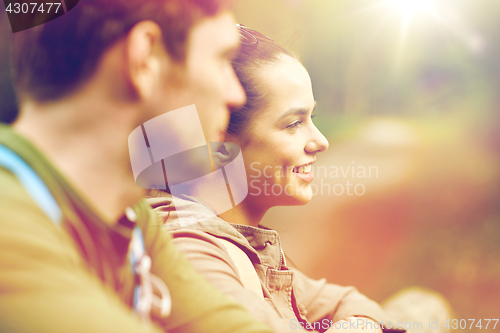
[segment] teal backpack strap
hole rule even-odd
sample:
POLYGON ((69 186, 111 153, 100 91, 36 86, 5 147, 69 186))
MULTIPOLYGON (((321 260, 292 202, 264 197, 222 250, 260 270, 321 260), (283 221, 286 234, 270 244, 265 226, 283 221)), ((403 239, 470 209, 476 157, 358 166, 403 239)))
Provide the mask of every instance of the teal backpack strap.
POLYGON ((5 146, 0 144, 0 166, 10 171, 15 175, 32 198, 51 220, 58 226, 60 226, 62 219, 62 211, 47 186, 35 171, 18 155, 10 149, 5 146))
MULTIPOLYGON (((0 166, 12 172, 18 179, 29 194, 38 205, 53 222, 56 226, 60 227, 62 219, 62 211, 49 189, 37 173, 18 155, 10 149, 5 146, 0 144, 0 166)), ((154 276, 149 277, 149 270, 151 263, 149 258, 145 253, 145 247, 142 233, 139 227, 135 226, 132 239, 132 250, 128 257, 136 280, 141 279, 144 274, 141 270, 147 269, 148 282, 151 283, 148 279, 158 279, 154 276), (145 262, 147 267, 143 267, 145 262)), ((146 299, 146 304, 140 301, 144 292, 141 287, 140 283, 135 282, 134 291, 134 311, 141 312, 144 319, 149 318, 149 312, 152 305, 159 304, 162 316, 170 314, 171 300, 167 287, 161 281, 154 284, 165 297, 158 301, 149 300, 153 295, 146 299), (140 309, 145 307, 147 309, 140 309)))

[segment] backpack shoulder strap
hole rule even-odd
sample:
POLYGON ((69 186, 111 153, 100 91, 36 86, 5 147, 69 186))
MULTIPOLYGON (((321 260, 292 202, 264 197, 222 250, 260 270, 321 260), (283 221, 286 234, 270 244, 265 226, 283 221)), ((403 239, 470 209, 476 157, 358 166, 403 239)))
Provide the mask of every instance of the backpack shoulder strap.
MULTIPOLYGON (((47 216, 53 221, 56 226, 60 227, 62 216, 62 211, 52 194, 45 183, 29 164, 13 151, 5 146, 0 144, 0 166, 8 170, 14 174, 29 194, 47 216)), ((162 281, 153 276, 149 276, 149 267, 144 271, 140 273, 136 270, 142 266, 138 265, 145 252, 143 236, 140 228, 135 226, 131 243, 135 245, 129 248, 129 256, 130 264, 133 269, 135 274, 141 277, 145 274, 149 277, 146 279, 150 284, 151 278, 155 279, 155 284, 161 292, 162 296, 158 306, 161 310, 162 316, 167 316, 170 312, 171 299, 167 288, 162 281)), ((142 310, 144 305, 139 306, 139 299, 145 296, 141 297, 141 284, 136 284, 134 288, 134 309, 139 312, 143 312, 142 315, 149 318, 150 304, 153 301, 149 299, 141 301, 146 303, 146 310, 142 310)), ((150 261, 146 266, 151 265, 150 261)))
POLYGON ((260 280, 254 267, 252 263, 244 251, 237 246, 231 242, 227 240, 219 238, 219 239, 224 245, 228 253, 235 265, 239 274, 242 283, 245 288, 252 291, 262 298, 264 298, 261 285, 260 280))
POLYGON ((27 163, 18 155, 13 151, 5 146, 0 144, 0 166, 12 172, 18 179, 26 190, 44 213, 58 226, 60 225, 62 217, 62 212, 57 202, 50 191, 47 186, 37 173, 33 170, 31 166, 27 163))

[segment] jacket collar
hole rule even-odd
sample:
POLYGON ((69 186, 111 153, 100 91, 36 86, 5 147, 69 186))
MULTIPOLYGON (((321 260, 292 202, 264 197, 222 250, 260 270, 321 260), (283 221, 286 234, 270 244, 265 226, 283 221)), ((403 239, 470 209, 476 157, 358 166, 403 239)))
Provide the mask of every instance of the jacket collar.
MULTIPOLYGON (((238 246, 249 255, 253 262, 262 263, 257 252, 265 249, 269 244, 271 248, 277 248, 281 253, 281 246, 278 233, 274 231, 261 226, 257 227, 235 224, 227 222, 217 216, 213 210, 201 200, 197 198, 185 195, 181 197, 174 197, 167 193, 161 192, 155 197, 148 198, 148 201, 151 205, 159 214, 165 226, 170 230, 176 230, 187 228, 199 230, 220 238, 229 240, 238 246)), ((282 263, 272 259, 268 264, 279 267, 282 263)))

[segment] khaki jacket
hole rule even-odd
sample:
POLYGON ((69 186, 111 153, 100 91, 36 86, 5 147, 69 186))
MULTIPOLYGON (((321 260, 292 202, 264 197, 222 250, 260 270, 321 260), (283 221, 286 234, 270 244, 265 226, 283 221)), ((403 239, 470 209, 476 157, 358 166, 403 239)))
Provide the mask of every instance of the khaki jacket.
POLYGON ((77 333, 158 333, 163 332, 178 333, 183 332, 236 333, 272 333, 265 324, 256 321, 243 306, 237 304, 212 286, 199 274, 173 244, 171 235, 159 225, 158 219, 144 199, 132 207, 137 215, 133 222, 124 217, 112 225, 106 222, 85 199, 30 142, 4 125, 0 125, 0 145, 10 148, 35 171, 51 192, 62 212, 62 219, 59 227, 43 212, 14 174, 0 166, 0 332, 77 333), (128 258, 129 246, 135 225, 142 230, 146 252, 152 261, 151 272, 165 282, 170 291, 172 303, 172 313, 166 317, 153 314, 153 323, 142 321, 132 310, 134 286, 134 277, 128 258))
POLYGON ((191 197, 175 198, 175 208, 173 207, 171 197, 163 193, 161 197, 149 197, 148 201, 172 233, 176 245, 205 277, 219 289, 246 306, 255 317, 267 323, 276 332, 295 332, 299 328, 299 322, 316 322, 315 330, 322 332, 329 328, 332 323, 350 316, 365 316, 380 322, 389 320, 379 305, 361 294, 353 287, 345 287, 328 283, 325 279, 315 280, 308 277, 295 268, 288 266, 281 247, 280 238, 276 231, 265 228, 231 224, 215 216, 213 210, 200 201, 191 197), (251 291, 244 288, 237 270, 221 239, 228 240, 245 252, 252 263, 258 275, 264 296, 264 300, 251 291), (189 220, 189 216, 197 218, 189 220))

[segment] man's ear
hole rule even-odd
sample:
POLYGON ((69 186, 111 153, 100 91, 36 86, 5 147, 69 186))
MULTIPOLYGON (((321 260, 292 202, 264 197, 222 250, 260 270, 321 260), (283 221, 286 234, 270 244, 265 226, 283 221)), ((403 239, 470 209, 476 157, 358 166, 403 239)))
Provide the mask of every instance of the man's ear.
POLYGON ((132 88, 140 99, 146 99, 152 96, 154 91, 160 80, 162 72, 162 66, 165 62, 166 53, 163 46, 162 35, 160 27, 154 21, 141 21, 134 26, 127 35, 126 44, 126 50, 127 60, 125 64, 126 75, 132 88))
POLYGON ((228 164, 236 158, 239 154, 240 148, 237 144, 229 142, 224 142, 220 143, 211 143, 211 148, 214 165, 214 169, 216 170, 228 164))

